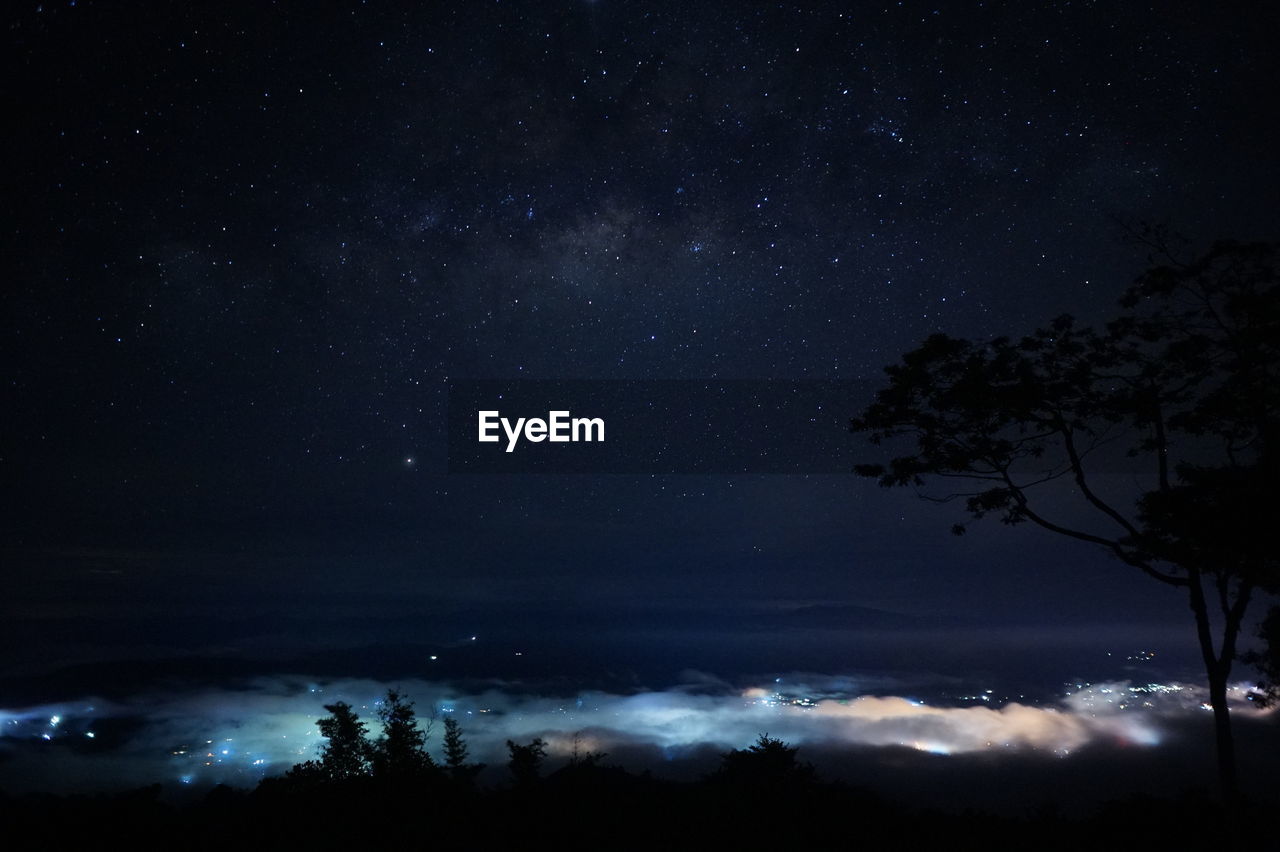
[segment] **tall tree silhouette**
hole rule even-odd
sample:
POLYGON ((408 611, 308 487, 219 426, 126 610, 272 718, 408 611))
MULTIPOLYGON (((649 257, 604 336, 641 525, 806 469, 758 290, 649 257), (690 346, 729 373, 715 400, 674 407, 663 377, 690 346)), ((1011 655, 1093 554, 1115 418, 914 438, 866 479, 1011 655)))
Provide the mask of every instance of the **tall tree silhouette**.
POLYGON ((450 717, 445 719, 445 731, 443 740, 446 765, 451 769, 457 769, 465 766, 469 753, 469 749, 462 734, 460 725, 455 718, 450 717))
POLYGON ((1280 403, 1280 289, 1277 285, 1276 244, 1220 242, 1192 262, 1178 260, 1162 233, 1146 229, 1140 237, 1153 249, 1152 265, 1122 296, 1119 316, 1101 329, 1084 328, 1065 315, 1027 336, 975 342, 935 334, 886 370, 889 382, 850 426, 876 442, 906 438, 914 450, 883 464, 859 464, 854 470, 887 486, 920 486, 929 481, 964 481, 973 487, 928 497, 935 500, 961 499, 973 519, 995 513, 1007 524, 1032 523, 1058 534, 1101 546, 1124 563, 1186 593, 1206 671, 1215 725, 1219 773, 1224 796, 1234 802, 1238 789, 1227 689, 1242 621, 1255 590, 1277 588, 1275 549, 1264 539, 1274 512, 1280 403), (1124 494, 1106 476, 1108 445, 1122 439, 1145 473, 1145 484, 1124 494), (1084 511, 1067 510, 1066 494, 1084 511))
POLYGON ((406 780, 423 777, 434 769, 434 764, 425 748, 427 734, 418 724, 413 702, 409 701, 395 689, 390 689, 377 711, 384 731, 375 744, 372 753, 372 767, 375 775, 383 779, 406 780))
POLYGON ((463 736, 460 724, 457 719, 450 716, 445 718, 443 742, 445 765, 450 775, 454 780, 464 784, 470 784, 478 773, 484 768, 484 764, 468 764, 469 749, 463 736))
POLYGON ((366 737, 367 729, 365 724, 345 701, 323 706, 330 715, 317 721, 321 734, 327 741, 322 745, 319 767, 324 778, 334 781, 342 781, 368 775, 370 770, 370 746, 366 737))

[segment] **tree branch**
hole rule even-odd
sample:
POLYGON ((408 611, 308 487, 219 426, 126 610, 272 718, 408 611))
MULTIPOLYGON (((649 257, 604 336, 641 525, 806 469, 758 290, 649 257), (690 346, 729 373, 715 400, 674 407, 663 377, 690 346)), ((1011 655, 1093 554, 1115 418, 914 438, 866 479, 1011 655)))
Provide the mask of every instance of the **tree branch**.
POLYGON ((1125 563, 1138 568, 1159 581, 1177 587, 1188 585, 1188 579, 1160 571, 1138 555, 1127 551, 1121 542, 1059 525, 1041 516, 1031 509, 1025 495, 1006 477, 1007 483, 1018 503, 1019 511, 1029 519, 1041 527, 1065 536, 1099 545, 1111 551, 1125 563))
POLYGON ((1097 496, 1088 485, 1080 456, 1076 450, 1072 430, 1062 421, 1061 428, 1065 445, 1077 485, 1090 504, 1106 514, 1118 523, 1131 536, 1135 538, 1139 536, 1138 530, 1122 515, 1116 510, 1097 496))

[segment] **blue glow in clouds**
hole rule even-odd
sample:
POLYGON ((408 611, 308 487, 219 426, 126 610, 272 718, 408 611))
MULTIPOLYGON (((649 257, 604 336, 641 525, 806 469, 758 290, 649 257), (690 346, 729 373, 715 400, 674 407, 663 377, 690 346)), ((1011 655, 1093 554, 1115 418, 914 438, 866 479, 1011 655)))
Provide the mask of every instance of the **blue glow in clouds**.
MULTIPOLYGON (((460 720, 474 760, 496 766, 505 764, 505 741, 543 737, 553 760, 567 757, 575 749, 615 753, 640 747, 674 760, 708 747, 720 750, 745 747, 763 731, 797 746, 902 746, 941 756, 987 752, 1046 753, 1066 758, 1086 745, 1156 747, 1166 727, 1203 711, 1204 689, 1182 684, 1074 684, 1061 698, 1036 705, 995 699, 984 689, 949 706, 899 696, 855 694, 850 679, 789 677, 764 687, 705 694, 709 676, 702 675, 690 687, 623 695, 590 691, 567 697, 522 695, 499 687, 477 692, 426 681, 397 682, 396 687, 415 701, 420 717, 453 715, 460 720)), ((0 751, 6 752, 1 783, 8 789, 66 790, 72 778, 85 790, 160 780, 248 787, 314 756, 321 740, 315 723, 327 702, 348 701, 377 734, 376 709, 389 685, 364 679, 320 683, 301 677, 260 678, 239 688, 144 696, 119 704, 96 700, 0 712, 0 751), (112 718, 142 722, 124 741, 107 741, 99 723, 112 718), (96 740, 91 752, 58 746, 87 737, 96 740)), ((1231 690, 1234 711, 1246 716, 1266 713, 1247 700, 1248 687, 1238 686, 1231 690)), ((427 742, 429 750, 440 752, 438 729, 427 742)))

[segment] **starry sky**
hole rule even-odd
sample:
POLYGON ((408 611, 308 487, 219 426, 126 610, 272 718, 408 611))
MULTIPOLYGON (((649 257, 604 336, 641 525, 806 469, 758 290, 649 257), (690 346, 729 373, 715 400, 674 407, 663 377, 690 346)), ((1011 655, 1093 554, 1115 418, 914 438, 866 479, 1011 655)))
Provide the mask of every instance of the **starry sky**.
MULTIPOLYGON (((970 673, 1013 635, 1037 654, 1004 663, 1046 680, 1147 643, 1186 652, 1192 640, 1178 598, 1087 547, 993 525, 956 540, 948 511, 847 475, 462 475, 446 472, 448 383, 477 379, 773 379, 865 382, 933 331, 980 337, 1018 333, 1063 312, 1101 321, 1146 257, 1123 239, 1123 223, 1166 221, 1194 242, 1275 237, 1278 193, 1276 12, 1251 3, 727 3, 535 2, 156 5, 149 9, 80 1, 15 5, 5 28, 8 98, 0 442, 5 568, 2 674, 10 679, 124 661, 196 660, 367 676, 422 675, 419 651, 483 634, 499 657, 514 646, 542 647, 545 673, 624 669, 651 683, 693 666, 735 671, 911 666, 970 673)), ((868 400, 830 400, 847 417, 868 400)))

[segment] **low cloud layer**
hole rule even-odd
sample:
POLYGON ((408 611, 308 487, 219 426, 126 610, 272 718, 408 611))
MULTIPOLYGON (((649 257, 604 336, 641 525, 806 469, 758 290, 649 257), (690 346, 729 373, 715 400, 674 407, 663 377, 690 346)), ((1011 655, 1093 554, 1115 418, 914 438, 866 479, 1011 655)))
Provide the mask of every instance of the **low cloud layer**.
MULTIPOLYGON (((115 702, 87 699, 60 704, 0 711, 0 786, 6 789, 89 790, 162 781, 201 786, 218 782, 247 787, 315 755, 321 741, 315 724, 327 703, 350 702, 376 735, 378 700, 392 686, 416 702, 419 718, 430 727, 429 747, 438 755, 443 717, 459 718, 475 759, 499 767, 505 762, 505 740, 546 739, 552 769, 574 752, 602 751, 618 756, 643 752, 673 761, 700 752, 746 747, 763 731, 813 752, 824 748, 896 746, 945 755, 1005 752, 1052 754, 1066 759, 1088 745, 1159 747, 1166 731, 1206 711, 1204 690, 1190 685, 1115 683, 1073 686, 1052 702, 1002 701, 985 692, 940 705, 900 696, 850 694, 848 680, 807 678, 737 691, 709 676, 690 675, 688 687, 624 695, 588 691, 567 697, 532 695, 501 684, 467 691, 436 682, 345 680, 318 683, 296 676, 261 678, 233 687, 152 694, 115 702)), ((1232 691, 1241 714, 1258 715, 1242 686, 1232 691)))

